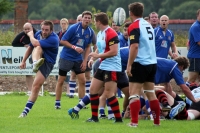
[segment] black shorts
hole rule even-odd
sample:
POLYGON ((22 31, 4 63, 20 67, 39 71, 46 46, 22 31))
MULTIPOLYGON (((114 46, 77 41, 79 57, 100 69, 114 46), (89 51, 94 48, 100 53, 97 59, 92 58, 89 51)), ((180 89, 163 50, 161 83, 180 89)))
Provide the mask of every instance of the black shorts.
MULTIPOLYGON (((89 67, 88 66, 87 64, 85 72, 91 71, 93 69, 89 67)), ((88 60, 87 63, 88 65, 88 60)), ((73 71, 75 70, 70 70, 73 71)))
POLYGON ((129 86, 129 83, 128 78, 125 72, 117 72, 117 87, 121 90, 124 88, 129 86))
POLYGON ((189 72, 200 72, 200 58, 189 58, 190 65, 188 69, 189 72))
POLYGON ((98 69, 97 70, 94 76, 94 78, 95 78, 104 82, 114 81, 117 82, 117 72, 113 71, 109 71, 98 69))
POLYGON ((46 62, 45 60, 44 63, 43 62, 42 66, 39 67, 39 69, 42 74, 45 78, 46 79, 49 75, 53 69, 54 65, 54 64, 46 62))
POLYGON ((144 65, 139 64, 141 63, 135 62, 132 64, 132 68, 131 71, 132 77, 129 77, 129 82, 143 83, 146 82, 153 82, 154 84, 154 80, 156 72, 157 65, 156 64, 144 65))
POLYGON ((189 109, 196 110, 200 112, 200 101, 199 101, 195 103, 193 102, 189 108, 189 109))
POLYGON ((76 75, 83 73, 85 73, 85 71, 82 71, 80 65, 81 67, 82 61, 71 61, 60 58, 59 61, 59 75, 64 76, 66 76, 67 72, 70 72, 68 71, 73 70, 74 71, 76 75))

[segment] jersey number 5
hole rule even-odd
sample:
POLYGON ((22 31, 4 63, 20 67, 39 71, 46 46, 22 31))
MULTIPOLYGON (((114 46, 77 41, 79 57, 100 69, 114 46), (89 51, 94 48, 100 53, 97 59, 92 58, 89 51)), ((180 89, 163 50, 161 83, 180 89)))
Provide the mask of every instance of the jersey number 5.
POLYGON ((153 40, 153 34, 150 30, 151 28, 150 27, 146 27, 147 33, 151 35, 151 37, 149 37, 149 40, 153 40))

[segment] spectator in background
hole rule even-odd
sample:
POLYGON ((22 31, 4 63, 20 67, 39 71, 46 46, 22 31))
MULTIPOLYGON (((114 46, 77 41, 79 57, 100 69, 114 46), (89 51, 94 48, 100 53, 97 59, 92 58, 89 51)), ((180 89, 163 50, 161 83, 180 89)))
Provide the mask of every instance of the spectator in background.
POLYGON ((168 54, 171 46, 172 51, 171 58, 176 58, 178 55, 177 49, 174 41, 174 35, 172 31, 168 29, 169 21, 169 19, 167 15, 164 15, 160 17, 160 26, 154 29, 155 35, 156 54, 157 57, 166 58, 168 57, 168 54))
MULTIPOLYGON (((13 47, 24 47, 28 48, 30 43, 30 39, 28 35, 27 34, 28 32, 33 30, 33 31, 35 35, 36 31, 33 27, 31 23, 27 22, 28 23, 25 23, 23 27, 23 31, 16 36, 13 41, 12 44, 13 47)), ((30 94, 33 82, 33 78, 32 75, 26 75, 26 84, 28 88, 28 94, 27 92, 28 96, 30 94)), ((29 61, 29 63, 32 64, 32 60, 30 56, 29 61)))
POLYGON ((158 25, 159 21, 159 17, 157 13, 155 12, 151 12, 149 15, 149 21, 153 28, 156 28, 158 25))
POLYGON ((197 19, 192 25, 190 28, 189 33, 189 41, 188 45, 189 45, 188 53, 187 57, 189 58, 190 66, 188 72, 189 70, 189 73, 187 83, 188 85, 195 82, 196 80, 197 79, 198 79, 200 71, 200 9, 198 9, 197 12, 197 19))
MULTIPOLYGON (((60 25, 61 29, 57 34, 57 36, 58 34, 60 41, 62 37, 66 32, 68 28, 69 24, 68 19, 64 18, 63 17, 60 21, 60 25)), ((66 94, 68 97, 69 95, 69 80, 70 76, 67 75, 65 82, 66 86, 66 91, 67 89, 66 94)), ((58 75, 56 75, 56 80, 58 80, 58 75)), ((64 46, 61 44, 59 44, 59 46, 64 46)), ((55 108, 58 109, 60 108, 55 108)))

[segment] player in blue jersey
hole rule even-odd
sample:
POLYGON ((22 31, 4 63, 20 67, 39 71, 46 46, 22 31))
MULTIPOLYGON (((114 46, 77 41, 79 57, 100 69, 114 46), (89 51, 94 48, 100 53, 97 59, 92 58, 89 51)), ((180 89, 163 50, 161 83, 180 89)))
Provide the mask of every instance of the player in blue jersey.
POLYGON ((160 123, 159 114, 160 116, 160 111, 159 102, 156 97, 154 90, 154 79, 156 71, 156 64, 157 64, 155 48, 155 37, 154 32, 152 27, 147 21, 142 18, 143 14, 144 6, 142 3, 138 2, 134 2, 134 3, 129 4, 128 9, 129 7, 129 15, 133 23, 129 26, 128 31, 129 38, 130 42, 130 48, 129 55, 126 72, 129 77, 129 92, 130 96, 129 98, 130 102, 129 103, 131 115, 131 121, 129 125, 131 127, 137 127, 138 125, 138 116, 140 109, 140 93, 142 88, 143 88, 147 97, 148 98, 151 110, 154 120, 154 125, 159 125, 160 123))
POLYGON ((160 26, 154 29, 155 33, 156 52, 156 56, 159 57, 163 58, 167 58, 170 48, 171 46, 172 52, 172 58, 176 58, 178 55, 176 47, 174 40, 174 35, 172 31, 168 29, 169 20, 168 16, 164 15, 160 17, 160 26))
MULTIPOLYGON (((92 17, 92 13, 89 11, 84 11, 82 14, 82 21, 83 22, 74 24, 68 28, 67 32, 65 33, 60 42, 64 47, 63 48, 60 54, 59 65, 59 75, 56 87, 56 99, 55 103, 60 106, 60 100, 62 92, 62 86, 66 78, 66 74, 71 70, 73 70, 77 76, 79 84, 79 90, 83 90, 85 93, 85 71, 87 66, 87 62, 88 56, 90 52, 90 45, 92 41, 93 34, 93 30, 88 26, 91 22, 92 17), (82 54, 84 51, 84 57, 82 54)), ((80 97, 84 97, 84 95, 80 97)))
MULTIPOLYGON (((121 72, 121 61, 119 49, 120 47, 118 43, 119 43, 118 37, 116 33, 113 29, 108 26, 108 17, 105 13, 101 12, 94 15, 95 16, 94 20, 95 24, 95 27, 100 30, 97 35, 97 50, 94 52, 90 53, 91 59, 90 58, 91 61, 95 59, 100 58, 101 59, 101 63, 92 80, 92 82, 90 88, 90 97, 91 105, 92 117, 87 120, 87 122, 98 122, 98 110, 99 100, 98 91, 102 89, 104 87, 105 94, 108 100, 110 106, 114 113, 115 117, 115 122, 122 122, 121 114, 120 114, 118 101, 114 94, 117 87, 117 82, 116 84, 117 78, 117 72, 121 72)), ((89 63, 90 65, 90 60, 89 63)))
POLYGON ((33 31, 28 32, 27 35, 29 36, 31 43, 29 47, 28 47, 21 63, 20 66, 21 69, 25 69, 26 67, 26 61, 30 54, 32 53, 33 65, 33 71, 37 73, 36 74, 32 87, 31 94, 23 111, 19 117, 26 117, 29 112, 34 104, 38 96, 39 91, 46 78, 48 77, 53 68, 55 63, 56 63, 56 59, 58 52, 59 43, 59 39, 56 33, 53 32, 53 23, 50 21, 46 20, 41 23, 41 31, 38 31, 34 37, 33 31))
MULTIPOLYGON (((79 101, 80 100, 82 99, 84 95, 89 93, 89 89, 91 82, 91 68, 89 68, 88 65, 85 71, 85 76, 86 80, 85 87, 85 93, 84 90, 78 90, 79 101)), ((74 96, 76 85, 76 75, 73 70, 72 72, 71 70, 70 81, 69 80, 70 93, 69 98, 74 98, 74 96)), ((92 39, 92 43, 94 46, 94 50, 96 46, 96 35, 94 32, 92 39)), ((77 22, 81 22, 82 20, 82 16, 81 14, 77 16, 77 22)), ((88 62, 89 60, 91 58, 88 58, 88 62)), ((91 50, 92 52, 92 49, 91 50)))
POLYGON ((189 73, 187 82, 190 83, 194 83, 198 78, 200 71, 200 9, 198 10, 197 11, 197 19, 192 25, 190 28, 189 33, 189 48, 187 57, 188 57, 190 62, 189 73))
POLYGON ((188 98, 194 102, 196 102, 190 90, 186 85, 183 78, 182 73, 184 70, 188 68, 189 64, 188 59, 184 57, 178 57, 173 60, 175 61, 166 59, 161 58, 157 58, 157 69, 155 79, 155 84, 158 84, 163 83, 164 87, 165 85, 165 90, 176 99, 179 99, 177 95, 172 91, 172 88, 170 84, 170 81, 173 77, 176 82, 178 86, 179 85, 183 92, 188 98))
MULTIPOLYGON (((188 68, 189 64, 188 59, 184 57, 178 57, 174 60, 172 60, 161 58, 157 58, 157 68, 154 82, 155 84, 159 84, 163 83, 164 87, 165 85, 165 90, 176 99, 178 99, 178 95, 177 95, 173 92, 170 84, 170 80, 173 79, 176 81, 177 85, 179 85, 182 90, 187 97, 194 102, 196 102, 194 98, 191 93, 190 89, 187 87, 185 83, 182 75, 182 71, 183 71, 188 68)), ((122 62, 122 68, 126 67, 126 65, 128 61, 128 57, 129 51, 128 47, 126 47, 120 50, 122 62)))
POLYGON ((132 22, 126 22, 124 25, 123 30, 123 34, 119 35, 118 36, 120 43, 120 47, 124 47, 128 46, 128 31, 127 33, 128 28, 131 23, 132 22))

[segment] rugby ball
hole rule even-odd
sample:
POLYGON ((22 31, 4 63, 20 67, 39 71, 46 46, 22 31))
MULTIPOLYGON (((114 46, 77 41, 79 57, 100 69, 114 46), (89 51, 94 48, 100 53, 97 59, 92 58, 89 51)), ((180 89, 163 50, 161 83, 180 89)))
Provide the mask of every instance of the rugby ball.
POLYGON ((113 20, 116 24, 118 26, 124 25, 122 24, 125 22, 126 18, 126 13, 124 9, 120 7, 119 7, 114 11, 113 16, 113 20))

